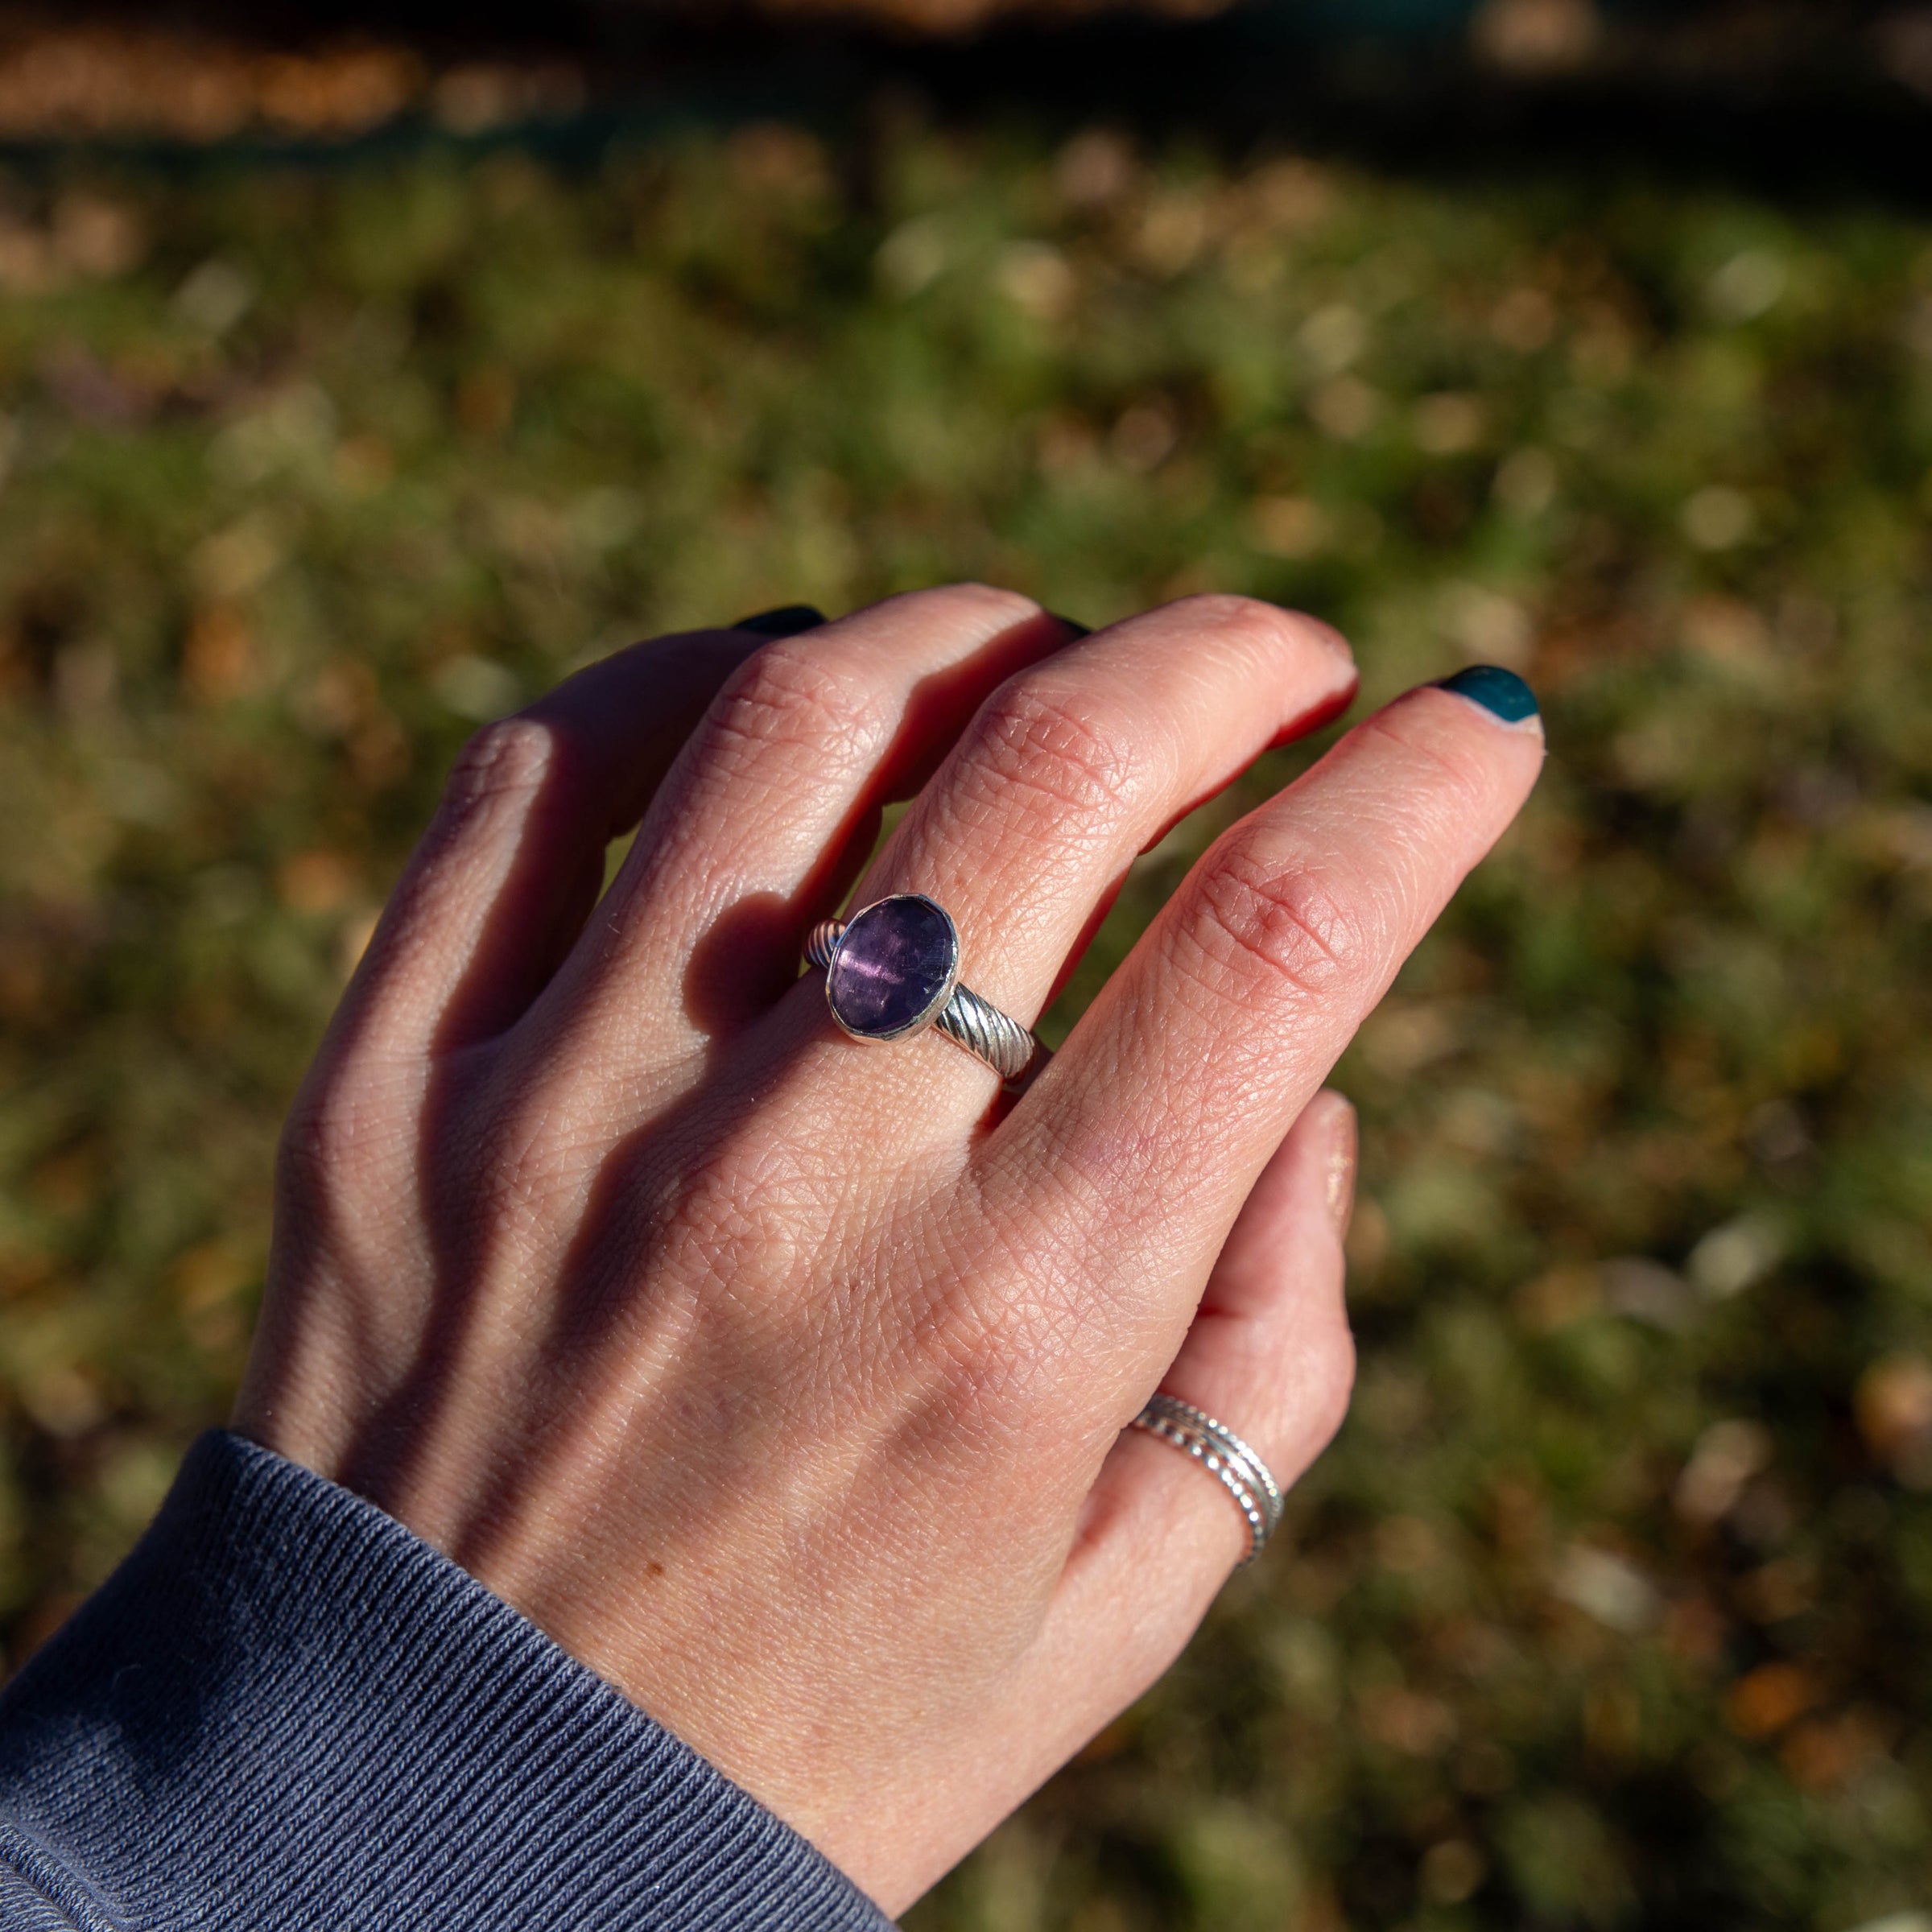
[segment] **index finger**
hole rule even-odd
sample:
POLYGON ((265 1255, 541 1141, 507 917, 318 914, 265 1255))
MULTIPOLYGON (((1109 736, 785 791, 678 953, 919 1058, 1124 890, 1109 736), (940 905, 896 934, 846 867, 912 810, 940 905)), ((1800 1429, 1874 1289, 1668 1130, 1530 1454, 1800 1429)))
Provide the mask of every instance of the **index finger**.
POLYGON ((1545 754, 1542 727, 1528 687, 1510 673, 1484 670, 1410 692, 1353 729, 1302 778, 1225 833, 1202 858, 1082 1018, 1059 1054, 981 1150, 989 1208, 1036 1220, 1043 1212, 1063 1216, 1062 1230, 1094 1263, 1103 1307, 1080 1311, 1086 1334, 1109 1300, 1176 1345, 1193 1305, 1171 1306, 1177 1269, 1199 1287, 1260 1170, 1465 875, 1505 829, 1532 789, 1545 754))

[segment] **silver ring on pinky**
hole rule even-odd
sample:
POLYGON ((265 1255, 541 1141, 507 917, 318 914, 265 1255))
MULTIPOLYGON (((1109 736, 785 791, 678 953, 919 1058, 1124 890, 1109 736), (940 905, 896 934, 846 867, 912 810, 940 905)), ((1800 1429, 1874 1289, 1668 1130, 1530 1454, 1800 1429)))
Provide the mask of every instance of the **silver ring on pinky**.
POLYGON ((804 949, 807 960, 825 970, 828 1002, 834 1020, 848 1035, 868 1041, 898 1041, 933 1026, 994 1071, 1005 1084, 1018 1080, 1042 1051, 1030 1030, 960 983, 960 949, 957 929, 943 907, 921 894, 897 894, 878 901, 854 914, 850 921, 826 920, 812 927, 804 949))
POLYGON ((1199 1409, 1166 1393, 1156 1393, 1129 1426, 1170 1444, 1199 1463, 1226 1488, 1241 1511, 1249 1532, 1249 1547, 1242 1565, 1253 1562, 1279 1524, 1284 1508, 1282 1492, 1258 1454, 1232 1430, 1199 1409))

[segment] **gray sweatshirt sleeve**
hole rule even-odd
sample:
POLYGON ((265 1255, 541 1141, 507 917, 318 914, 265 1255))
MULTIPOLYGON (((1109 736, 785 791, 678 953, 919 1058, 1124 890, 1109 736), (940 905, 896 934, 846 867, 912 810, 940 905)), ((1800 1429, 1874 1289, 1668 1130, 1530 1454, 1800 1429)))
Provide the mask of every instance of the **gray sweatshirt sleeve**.
POLYGON ((240 1438, 215 1432, 196 1443, 156 1521, 126 1562, 0 1695, 0 1928, 22 1932, 518 1932, 553 1926, 581 1932, 890 1932, 889 1921, 807 1842, 462 1571, 368 1502, 240 1438))

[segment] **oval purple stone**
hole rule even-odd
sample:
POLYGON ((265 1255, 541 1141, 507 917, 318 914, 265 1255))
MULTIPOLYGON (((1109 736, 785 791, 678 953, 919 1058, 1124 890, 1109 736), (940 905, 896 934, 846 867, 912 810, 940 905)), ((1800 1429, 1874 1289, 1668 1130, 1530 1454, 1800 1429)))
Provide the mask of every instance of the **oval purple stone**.
POLYGON ((908 894, 879 901, 854 914, 842 935, 827 977, 827 995, 834 1017, 847 1031, 864 1038, 890 1040, 912 1030, 936 1013, 952 986, 957 967, 957 935, 948 914, 932 900, 908 894))

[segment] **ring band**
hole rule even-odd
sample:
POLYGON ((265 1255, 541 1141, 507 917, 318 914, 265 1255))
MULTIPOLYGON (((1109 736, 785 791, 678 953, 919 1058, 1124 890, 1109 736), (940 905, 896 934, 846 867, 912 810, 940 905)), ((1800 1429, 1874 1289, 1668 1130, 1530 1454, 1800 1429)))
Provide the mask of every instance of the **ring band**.
POLYGON ((852 1037, 874 1041, 901 1040, 932 1026, 995 1071, 1005 1084, 1016 1081, 1034 1060, 1039 1045, 1031 1031, 960 982, 960 948, 956 927, 943 907, 921 894, 898 894, 877 902, 855 914, 850 922, 828 919, 813 927, 805 945, 805 957, 825 971, 828 1002, 836 1022, 852 1037))
POLYGON ((1232 1430, 1202 1410, 1170 1395, 1157 1391, 1129 1426, 1170 1444, 1199 1462, 1223 1484, 1239 1507, 1249 1531, 1250 1545, 1242 1566, 1253 1563, 1281 1521, 1284 1505, 1282 1490, 1257 1453, 1232 1430))

